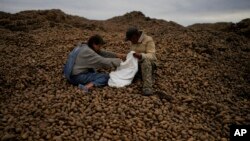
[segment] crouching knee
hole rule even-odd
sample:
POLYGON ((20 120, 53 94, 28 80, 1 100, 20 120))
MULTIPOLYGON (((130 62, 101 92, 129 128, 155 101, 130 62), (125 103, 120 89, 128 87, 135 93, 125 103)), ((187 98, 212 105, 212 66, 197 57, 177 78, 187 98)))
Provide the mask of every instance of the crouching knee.
POLYGON ((93 82, 95 86, 103 86, 108 84, 108 81, 110 77, 109 78, 109 74, 100 74, 98 78, 93 82))

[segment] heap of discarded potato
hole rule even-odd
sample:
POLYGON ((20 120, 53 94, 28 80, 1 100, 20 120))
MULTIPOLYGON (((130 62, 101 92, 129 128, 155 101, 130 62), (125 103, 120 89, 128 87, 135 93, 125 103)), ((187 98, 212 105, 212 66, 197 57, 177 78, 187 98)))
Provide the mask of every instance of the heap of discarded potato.
MULTIPOLYGON (((250 95, 250 52, 250 42, 245 33, 249 32, 249 19, 240 23, 247 25, 238 29, 232 29, 229 23, 225 24, 221 23, 213 27, 206 25, 195 25, 188 27, 184 27, 175 23, 146 17, 140 12, 133 12, 104 21, 95 21, 65 14, 59 10, 50 10, 46 11, 27 11, 15 14, 0 13, 0 63, 1 67, 0 72, 1 93, 0 98, 0 140, 54 140, 58 141, 65 140, 155 140, 219 140, 224 141, 229 139, 229 125, 234 124, 250 124, 250 106, 249 101, 250 95), (119 89, 107 87, 97 88, 90 94, 85 94, 76 87, 68 84, 62 74, 62 69, 68 54, 79 41, 86 41, 92 35, 97 33, 103 36, 107 43, 104 47, 108 50, 121 53, 128 53, 130 44, 123 41, 127 26, 137 25, 154 38, 156 45, 158 64, 156 76, 155 90, 159 93, 164 93, 174 98, 154 96, 147 97, 141 96, 141 80, 137 80, 129 86, 119 89)), ((108 72, 109 70, 98 70, 108 72)))

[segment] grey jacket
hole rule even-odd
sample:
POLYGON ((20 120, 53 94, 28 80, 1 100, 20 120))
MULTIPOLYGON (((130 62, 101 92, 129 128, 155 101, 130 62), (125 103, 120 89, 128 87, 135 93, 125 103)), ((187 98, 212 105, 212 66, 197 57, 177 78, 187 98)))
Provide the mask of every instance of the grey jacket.
POLYGON ((101 68, 112 67, 117 67, 120 65, 121 61, 120 59, 116 58, 114 57, 116 57, 115 53, 110 52, 102 50, 101 50, 99 54, 96 53, 96 52, 86 45, 82 45, 84 46, 80 47, 80 50, 76 58, 74 66, 73 65, 72 75, 76 75, 81 73, 88 72, 89 69, 101 68))

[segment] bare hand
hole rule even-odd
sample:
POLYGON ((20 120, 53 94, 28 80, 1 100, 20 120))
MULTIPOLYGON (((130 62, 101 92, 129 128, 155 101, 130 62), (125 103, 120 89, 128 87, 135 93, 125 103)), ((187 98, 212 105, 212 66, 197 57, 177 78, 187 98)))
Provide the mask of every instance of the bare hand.
POLYGON ((142 59, 142 54, 140 53, 133 53, 133 55, 135 58, 142 59))

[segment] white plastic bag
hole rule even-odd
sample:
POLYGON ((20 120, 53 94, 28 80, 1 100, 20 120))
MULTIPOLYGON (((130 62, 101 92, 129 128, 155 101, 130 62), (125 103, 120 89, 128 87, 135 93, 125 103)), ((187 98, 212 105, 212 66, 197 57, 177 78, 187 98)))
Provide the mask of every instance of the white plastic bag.
POLYGON ((134 77, 138 70, 138 59, 134 57, 133 56, 134 51, 131 51, 131 52, 127 54, 126 61, 121 63, 120 65, 116 70, 111 72, 110 74, 110 78, 108 82, 108 85, 112 87, 123 87, 131 84, 132 81, 134 77))

